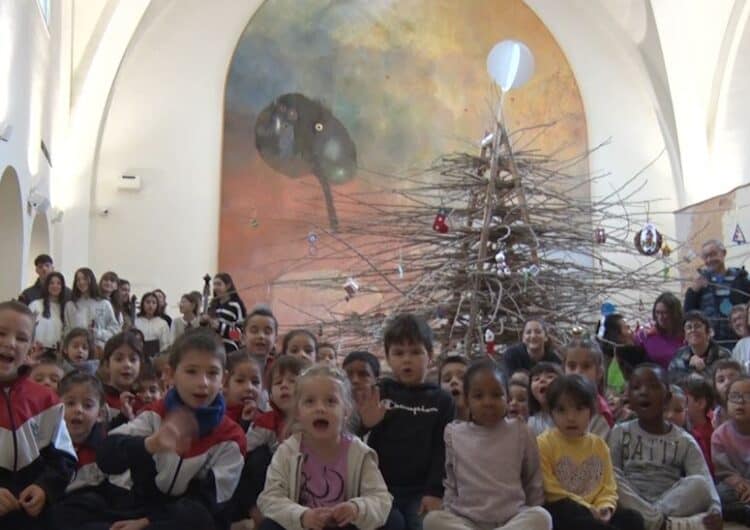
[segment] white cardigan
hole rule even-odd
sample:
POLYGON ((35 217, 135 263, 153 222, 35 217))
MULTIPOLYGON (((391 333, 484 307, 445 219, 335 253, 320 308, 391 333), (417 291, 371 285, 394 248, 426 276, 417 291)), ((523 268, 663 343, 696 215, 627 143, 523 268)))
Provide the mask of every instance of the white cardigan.
MULTIPOLYGON (((295 434, 280 445, 274 454, 267 472, 265 486, 257 501, 257 505, 263 515, 289 530, 302 530, 301 517, 308 508, 299 504, 299 495, 303 456, 300 450, 301 434, 295 434)), ((392 499, 378 466, 376 452, 354 436, 349 446, 347 458, 346 500, 355 503, 358 509, 358 515, 352 524, 361 530, 374 530, 383 526, 387 520, 392 504, 392 499)))
POLYGON ((65 316, 65 331, 66 333, 73 328, 78 327, 90 329, 93 321, 93 330, 96 346, 103 347, 107 340, 122 330, 121 324, 117 320, 110 302, 105 299, 101 299, 97 300, 89 298, 81 298, 76 302, 72 301, 68 301, 65 306, 64 312, 65 316))
POLYGON ((44 308, 42 299, 36 299, 29 305, 29 309, 34 313, 36 325, 34 335, 35 341, 40 343, 46 348, 57 348, 62 339, 63 329, 62 314, 61 305, 57 302, 50 301, 50 318, 43 317, 43 312, 44 308))
POLYGON ((169 348, 171 341, 171 336, 169 326, 165 320, 158 316, 154 317, 150 319, 142 316, 136 318, 134 326, 143 333, 145 341, 150 341, 159 340, 159 350, 164 351, 169 348))

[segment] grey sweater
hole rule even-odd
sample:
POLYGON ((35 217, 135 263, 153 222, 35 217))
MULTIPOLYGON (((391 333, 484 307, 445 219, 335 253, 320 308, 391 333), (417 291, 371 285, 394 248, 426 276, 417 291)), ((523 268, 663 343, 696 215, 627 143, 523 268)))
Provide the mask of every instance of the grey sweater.
POLYGON ((446 471, 444 505, 447 510, 478 523, 502 526, 526 507, 542 505, 544 499, 543 482, 536 439, 524 422, 506 419, 490 430, 470 422, 451 422, 446 428, 444 434, 446 446, 446 471))
POLYGON ((619 471, 635 490, 647 501, 654 502, 667 490, 683 477, 694 475, 703 477, 710 486, 712 499, 712 508, 720 512, 720 501, 700 447, 691 435, 679 427, 672 425, 670 431, 663 435, 654 435, 643 430, 636 419, 615 425, 607 438, 614 468, 619 471))

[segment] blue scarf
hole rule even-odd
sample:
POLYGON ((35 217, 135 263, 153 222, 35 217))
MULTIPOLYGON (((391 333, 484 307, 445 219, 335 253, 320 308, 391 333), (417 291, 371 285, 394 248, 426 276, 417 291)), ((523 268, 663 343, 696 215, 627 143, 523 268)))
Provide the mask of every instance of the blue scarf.
POLYGON ((183 407, 192 411, 198 423, 199 429, 199 437, 201 438, 207 435, 220 424, 225 413, 226 407, 225 400, 220 392, 215 399, 209 406, 197 408, 193 408, 186 405, 180 397, 175 388, 171 388, 165 395, 164 400, 167 412, 183 407))

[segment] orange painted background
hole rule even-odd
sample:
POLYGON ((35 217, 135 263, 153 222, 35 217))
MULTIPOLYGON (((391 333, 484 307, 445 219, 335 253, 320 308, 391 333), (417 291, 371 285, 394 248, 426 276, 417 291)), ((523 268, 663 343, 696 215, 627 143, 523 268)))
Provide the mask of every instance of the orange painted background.
POLYGON ((547 28, 521 0, 408 0, 366 0, 341 2, 330 0, 276 0, 264 3, 247 26, 237 46, 227 79, 223 152, 219 268, 232 274, 245 303, 270 302, 283 326, 307 323, 327 304, 338 301, 346 311, 361 311, 378 295, 343 301, 344 291, 319 291, 279 285, 279 281, 346 272, 347 264, 333 258, 319 259, 331 243, 321 236, 318 258, 308 256, 307 233, 328 225, 323 193, 314 175, 293 179, 271 169, 259 156, 255 148, 254 127, 257 114, 280 94, 297 91, 324 104, 346 126, 357 147, 358 171, 354 179, 332 188, 341 224, 363 211, 344 196, 364 200, 389 200, 387 189, 409 186, 404 178, 428 167, 439 155, 457 151, 478 152, 478 141, 491 123, 496 91, 486 71, 486 56, 496 42, 511 38, 526 42, 536 58, 536 74, 528 84, 506 96, 505 115, 509 130, 556 122, 542 134, 529 133, 518 138, 518 146, 533 147, 565 159, 587 150, 585 115, 578 88, 567 60, 547 28))

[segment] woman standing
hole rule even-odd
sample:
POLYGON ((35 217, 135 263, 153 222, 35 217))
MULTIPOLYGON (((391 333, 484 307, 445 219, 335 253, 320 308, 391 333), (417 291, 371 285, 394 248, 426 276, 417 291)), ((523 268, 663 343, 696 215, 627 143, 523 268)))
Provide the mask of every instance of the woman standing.
POLYGON ((236 288, 230 275, 226 273, 217 273, 213 280, 213 298, 208 309, 209 315, 201 316, 201 321, 208 324, 221 336, 227 351, 234 351, 238 349, 242 331, 238 328, 246 316, 246 309, 244 304, 237 293, 236 288))

